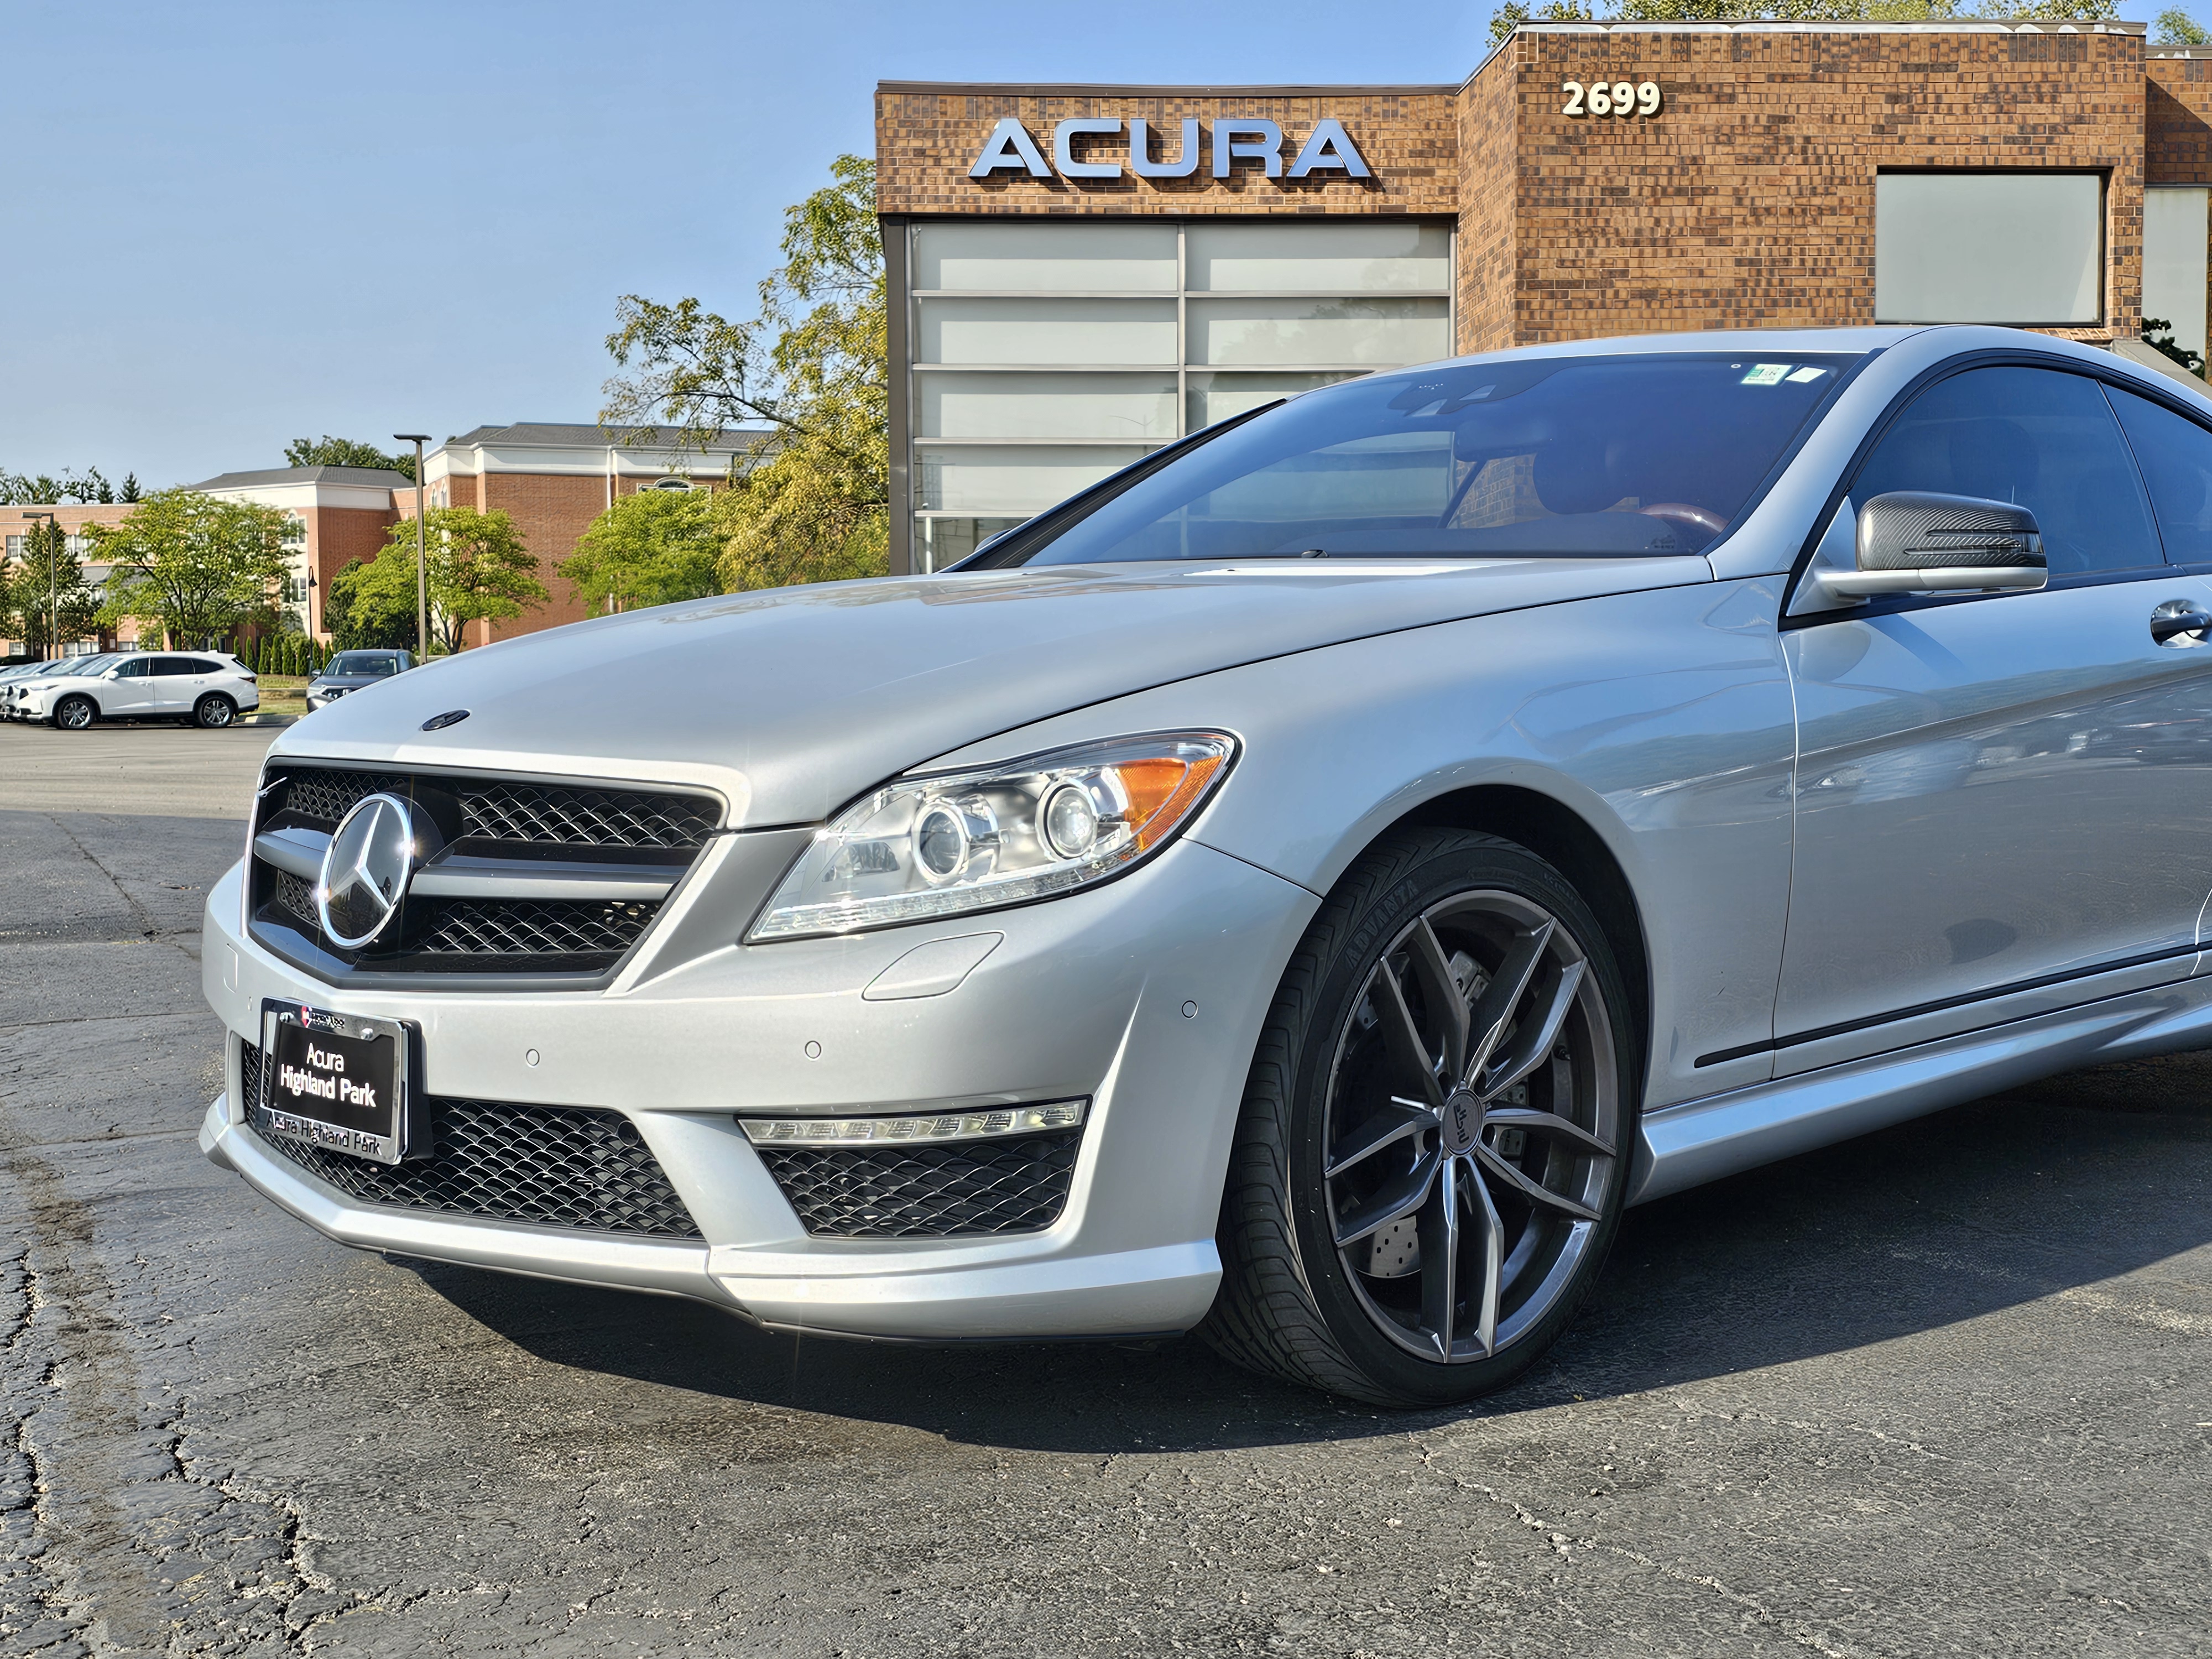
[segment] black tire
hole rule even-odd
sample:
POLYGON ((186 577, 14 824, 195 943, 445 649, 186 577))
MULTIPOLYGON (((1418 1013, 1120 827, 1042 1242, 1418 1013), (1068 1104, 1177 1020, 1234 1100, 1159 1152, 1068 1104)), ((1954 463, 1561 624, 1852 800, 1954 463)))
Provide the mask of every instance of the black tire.
POLYGON ((196 724, 204 729, 221 729, 228 727, 234 722, 237 712, 235 704, 226 696, 211 693, 202 697, 196 706, 193 718, 196 724))
POLYGON ((53 725, 59 729, 79 732, 89 729, 100 719, 97 705, 88 696, 73 696, 63 699, 54 708, 52 718, 53 725))
MULTIPOLYGON (((1601 1269, 1623 1210, 1642 1071, 1625 982, 1597 918, 1558 870, 1524 848, 1493 836, 1445 829, 1394 832, 1364 854, 1335 887, 1293 956, 1261 1036, 1234 1139, 1218 1237, 1224 1277, 1200 1334, 1232 1362, 1309 1387, 1382 1406, 1423 1408, 1459 1403, 1508 1384, 1557 1340, 1601 1269), (1366 1152, 1378 1079, 1419 1073, 1377 1065, 1376 1043, 1407 1067, 1415 1048, 1375 1036, 1386 1003, 1400 1010, 1429 1079, 1448 1089, 1443 1109, 1384 1152, 1366 1152), (1347 1245, 1343 1237, 1412 1192, 1430 1146, 1438 1169, 1419 1209, 1347 1245), (1405 1163, 1376 1180, 1380 1200, 1346 1199, 1345 1187, 1389 1157, 1405 1163), (1426 1041, 1456 994, 1461 1047, 1426 1041), (1534 1182, 1515 1188, 1500 1162, 1538 1164, 1534 1182), (1528 1055, 1523 1084, 1484 1092, 1528 1055), (1451 1085, 1455 1053, 1468 1060, 1471 1084, 1451 1085), (1488 905, 1505 920, 1494 939, 1466 930, 1492 927, 1488 905), (1561 1192, 1542 1203, 1522 1195, 1557 1182, 1561 1192), (1426 1278, 1431 1259, 1451 1262, 1449 1277, 1426 1278), (1492 1048, 1479 1044, 1477 1028, 1505 1034, 1492 1048), (1332 1100, 1354 1124, 1332 1131, 1332 1100), (1507 1311, 1517 1270, 1525 1300, 1507 1311), (1445 959, 1440 945, 1463 937, 1465 945, 1445 959)), ((1393 1091, 1382 1113, 1415 1104, 1393 1091)))

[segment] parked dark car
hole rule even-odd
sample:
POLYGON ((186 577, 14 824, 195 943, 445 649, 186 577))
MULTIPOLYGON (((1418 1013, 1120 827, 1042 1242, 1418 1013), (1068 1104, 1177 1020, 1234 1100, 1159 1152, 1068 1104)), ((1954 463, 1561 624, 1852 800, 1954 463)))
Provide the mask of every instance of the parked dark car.
POLYGON ((341 652, 332 657, 321 672, 313 677, 306 690, 306 702, 311 713, 344 696, 416 666, 411 653, 400 649, 368 649, 341 652))

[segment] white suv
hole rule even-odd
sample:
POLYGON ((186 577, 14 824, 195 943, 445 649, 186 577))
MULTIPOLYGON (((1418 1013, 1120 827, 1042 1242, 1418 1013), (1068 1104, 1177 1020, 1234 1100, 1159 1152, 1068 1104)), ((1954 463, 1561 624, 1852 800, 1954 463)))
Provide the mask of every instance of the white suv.
POLYGON ((211 652, 184 653, 146 652, 88 658, 17 686, 8 713, 12 719, 50 722, 64 730, 83 731, 101 720, 161 718, 185 720, 210 729, 228 726, 243 713, 258 708, 257 677, 233 655, 211 652))

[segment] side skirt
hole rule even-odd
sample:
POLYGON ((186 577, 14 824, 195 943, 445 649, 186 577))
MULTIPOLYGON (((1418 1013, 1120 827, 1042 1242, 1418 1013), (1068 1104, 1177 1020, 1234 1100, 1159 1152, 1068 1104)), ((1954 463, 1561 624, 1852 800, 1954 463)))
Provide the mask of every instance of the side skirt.
POLYGON ((2061 1072, 2212 1044, 2212 978, 2191 978, 1988 1027, 1648 1112, 1643 1117, 1628 1202, 1647 1201, 2061 1072))

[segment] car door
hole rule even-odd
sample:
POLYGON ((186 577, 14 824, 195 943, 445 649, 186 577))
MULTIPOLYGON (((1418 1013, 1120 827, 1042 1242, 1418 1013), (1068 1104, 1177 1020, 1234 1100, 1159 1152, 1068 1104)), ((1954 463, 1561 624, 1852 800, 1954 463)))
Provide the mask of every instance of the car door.
POLYGON ((155 684, 151 674, 155 659, 143 656, 131 658, 113 669, 99 683, 94 693, 105 718, 140 716, 153 711, 155 684))
POLYGON ((2212 862, 2212 653, 2192 635, 2160 644, 2150 633, 2154 611, 2212 604, 2212 586, 2167 560, 2135 459, 2100 380, 2054 368, 1989 364, 1964 369, 1918 392, 1879 439, 1850 484, 1844 508, 1890 490, 1922 489, 2016 501, 2036 513, 2051 572, 2041 592, 1888 598, 1852 611, 1793 617, 1784 649, 1799 702, 1792 894, 1775 1024, 1780 1075, 2191 973, 2212 862))
POLYGON ((192 658, 165 655, 154 659, 153 674, 153 711, 165 715, 190 713, 195 698, 198 679, 192 658))

